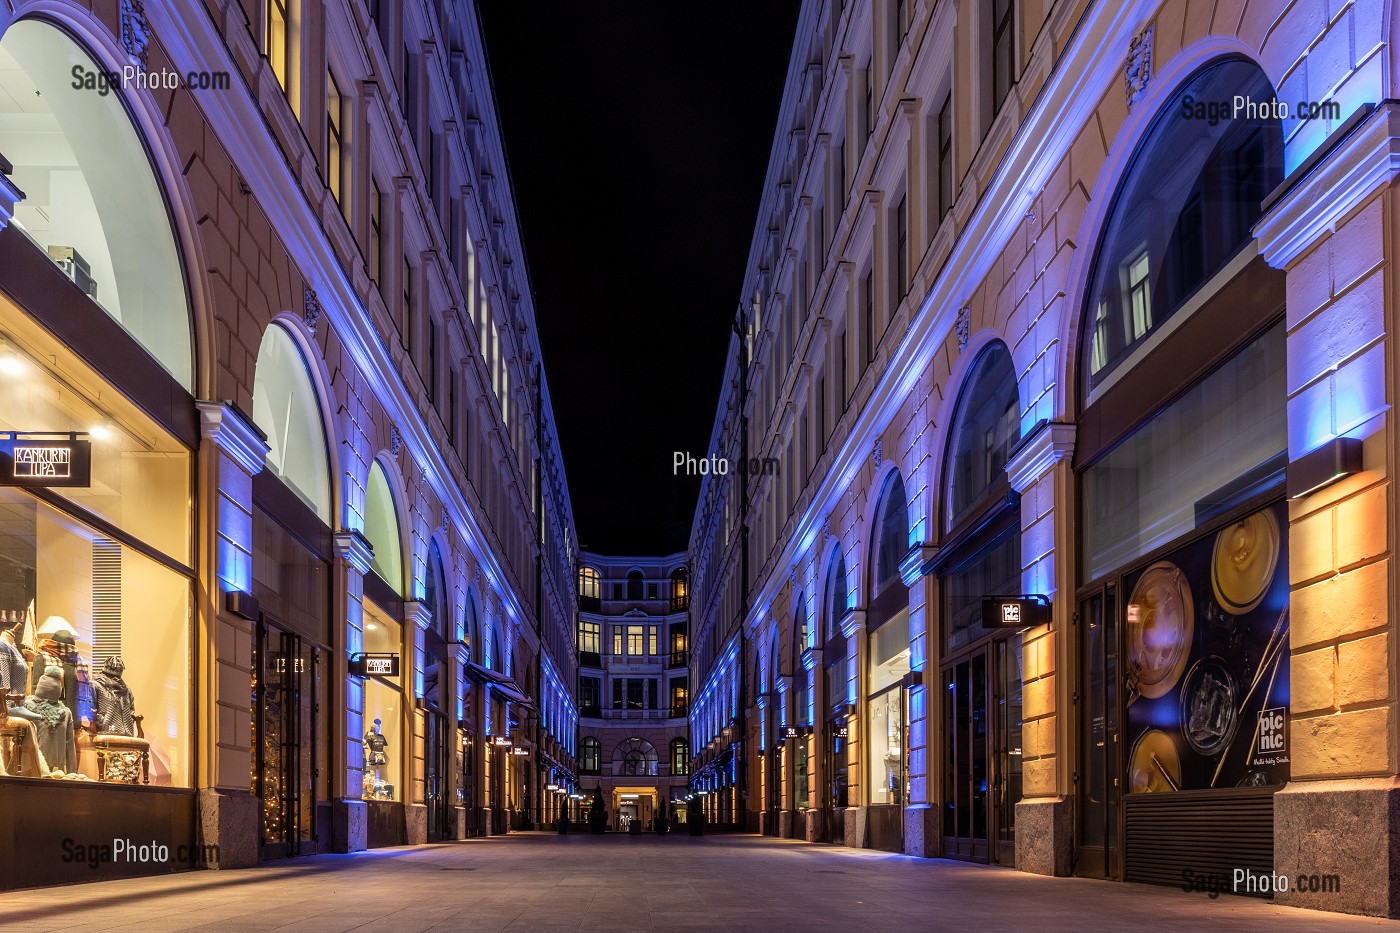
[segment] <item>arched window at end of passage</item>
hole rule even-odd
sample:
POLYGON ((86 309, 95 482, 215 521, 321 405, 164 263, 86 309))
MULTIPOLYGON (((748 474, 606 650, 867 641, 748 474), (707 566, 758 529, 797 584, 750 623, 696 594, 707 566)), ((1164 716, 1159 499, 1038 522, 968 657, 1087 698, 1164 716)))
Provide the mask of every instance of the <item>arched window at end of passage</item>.
POLYGON ((290 334, 281 326, 275 324, 267 329, 260 344, 255 371, 253 394, 253 420, 266 436, 269 449, 265 466, 277 476, 327 525, 332 525, 331 490, 326 438, 319 402, 303 355, 290 334))
POLYGON ((1251 229, 1262 215, 1262 201, 1283 179, 1283 134, 1280 120, 1273 113, 1274 87, 1255 63, 1228 58, 1200 69, 1164 106, 1141 143, 1113 201, 1094 264, 1084 310, 1083 391, 1087 400, 1144 342, 1189 301, 1190 297, 1253 241, 1251 229), (1255 105, 1236 118, 1233 104, 1242 98, 1255 105))
POLYGON ((881 490, 872 551, 873 571, 871 579, 871 590, 872 602, 893 586, 902 586, 899 565, 908 548, 909 529, 907 501, 904 484, 898 472, 892 472, 881 490))
POLYGON ((183 269, 165 200, 144 145, 123 102, 123 91, 111 84, 104 69, 61 29, 39 20, 22 20, 11 25, 0 38, 0 154, 13 165, 12 179, 25 195, 15 208, 14 224, 187 390, 194 392, 194 368, 189 305, 183 269))

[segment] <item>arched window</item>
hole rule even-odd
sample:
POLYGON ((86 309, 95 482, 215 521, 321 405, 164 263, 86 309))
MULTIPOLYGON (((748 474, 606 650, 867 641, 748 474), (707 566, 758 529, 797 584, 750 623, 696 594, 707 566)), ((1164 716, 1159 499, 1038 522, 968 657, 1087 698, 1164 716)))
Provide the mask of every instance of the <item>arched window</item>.
POLYGON ((591 567, 581 567, 579 571, 579 597, 596 600, 601 597, 600 578, 597 570, 591 567))
POLYGON ((805 724, 810 722, 810 685, 809 674, 802 662, 803 653, 809 646, 809 635, 805 595, 799 592, 797 599, 797 609, 794 617, 791 666, 794 688, 794 708, 796 712, 796 724, 805 724))
POLYGON ((16 205, 13 224, 51 258, 86 293, 188 391, 194 392, 194 368, 189 305, 183 269, 164 198, 146 151, 123 103, 124 91, 118 86, 100 94, 95 86, 74 88, 74 77, 110 74, 59 29, 38 20, 13 22, 0 40, 0 100, 13 102, 0 126, 0 151, 13 165, 12 179, 26 196, 16 205))
POLYGON ((672 775, 685 775, 689 773, 689 745, 686 739, 677 737, 670 742, 670 751, 671 771, 672 775))
POLYGON ((333 524, 326 437, 319 403, 305 359, 290 334, 281 325, 273 324, 264 333, 256 361, 253 391, 253 421, 266 435, 269 448, 265 467, 280 479, 327 525, 333 524))
POLYGON ((658 772, 658 757, 654 746, 647 740, 638 737, 634 737, 621 742, 614 750, 612 760, 614 775, 627 776, 656 776, 658 772))
POLYGON ((944 529, 952 532, 981 514, 990 502, 1010 492, 1005 469, 1009 453, 1020 437, 1018 390, 1011 356, 1004 344, 997 342, 985 348, 974 363, 967 386, 959 400, 951 434, 950 454, 946 462, 946 497, 944 529))
POLYGON ((670 576, 671 612, 684 611, 688 606, 688 574, 685 568, 677 568, 670 576))
POLYGON ((1262 214, 1262 199, 1283 180, 1283 133, 1278 118, 1246 114, 1241 118, 1210 120, 1192 111, 1192 102, 1224 102, 1244 97, 1260 104, 1260 115, 1275 98, 1274 88, 1256 64, 1239 60, 1224 60, 1202 69, 1165 105, 1144 139, 1116 195, 1095 262, 1086 301, 1082 367, 1086 395, 1105 384, 1142 343, 1187 303, 1191 296, 1252 241, 1251 229, 1262 214))
POLYGON ((592 736, 585 736, 582 742, 582 757, 581 770, 588 774, 598 774, 601 769, 601 748, 599 738, 592 736))
POLYGON ((840 626, 840 620, 850 608, 846 569, 843 556, 838 549, 833 555, 829 566, 825 588, 826 624, 824 634, 824 644, 830 644, 835 640, 844 638, 840 626))
POLYGON ((890 474, 883 485, 871 556, 871 612, 875 617, 867 622, 872 629, 898 611, 899 606, 907 603, 907 591, 900 576, 900 563, 908 549, 909 523, 904 485, 897 471, 890 474))
POLYGON ((428 561, 425 574, 424 601, 431 614, 433 628, 440 635, 447 638, 449 603, 442 560, 436 541, 431 541, 429 547, 428 561))
POLYGON ((627 574, 627 600, 632 601, 643 600, 643 587, 644 579, 643 575, 640 571, 634 570, 627 574))
POLYGON ((993 343, 984 349, 975 362, 957 404, 946 463, 947 509, 945 527, 956 534, 944 557, 944 645, 949 651, 987 635, 981 624, 980 610, 982 596, 1020 593, 1019 500, 1012 492, 1006 472, 1007 452, 1019 437, 1018 394, 1010 353, 1002 343, 993 343))
POLYGON ((504 650, 505 643, 500 631, 499 624, 493 623, 490 630, 490 637, 487 662, 489 668, 500 673, 507 673, 507 661, 504 650))
POLYGON ((401 538, 396 507, 387 476, 382 465, 377 460, 370 468, 365 497, 364 533, 373 548, 371 567, 396 593, 403 594, 403 570, 401 538))
POLYGON ((482 647, 478 611, 474 594, 468 590, 465 603, 463 625, 461 636, 468 644, 468 656, 470 660, 480 662, 482 655, 482 647))

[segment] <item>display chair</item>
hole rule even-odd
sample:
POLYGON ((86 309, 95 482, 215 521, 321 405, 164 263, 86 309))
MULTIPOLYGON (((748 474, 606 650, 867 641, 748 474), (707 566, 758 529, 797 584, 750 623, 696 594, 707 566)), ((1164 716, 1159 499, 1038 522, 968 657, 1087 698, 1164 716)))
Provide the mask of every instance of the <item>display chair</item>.
POLYGON ((94 734, 92 740, 92 746, 96 754, 97 766, 97 779, 104 782, 130 784, 149 784, 149 742, 144 736, 142 725, 143 716, 138 714, 133 717, 136 734, 131 736, 116 734, 94 734))

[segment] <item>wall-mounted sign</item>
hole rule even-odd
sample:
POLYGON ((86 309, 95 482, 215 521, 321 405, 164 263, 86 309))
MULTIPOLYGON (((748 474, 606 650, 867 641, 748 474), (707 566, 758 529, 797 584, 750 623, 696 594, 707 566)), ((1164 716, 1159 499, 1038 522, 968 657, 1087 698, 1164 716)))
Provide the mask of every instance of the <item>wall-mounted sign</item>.
POLYGON ((840 724, 838 725, 833 725, 832 730, 835 737, 842 738, 848 737, 849 733, 849 726, 845 724, 840 724))
POLYGON ((77 433, 0 432, 0 486, 43 487, 86 487, 90 485, 91 461, 91 441, 79 437, 77 433))
POLYGON ((400 656, 396 653, 373 654, 369 653, 357 653, 350 656, 350 673, 359 676, 373 676, 396 677, 400 675, 400 656))
POLYGON ((512 740, 509 736, 497 735, 492 737, 491 742, 493 746, 508 748, 514 744, 512 740))
POLYGON ((512 747, 512 754, 518 756, 528 756, 530 753, 529 749, 522 747, 512 747))
POLYGON ((808 726, 802 726, 790 725, 779 728, 779 739, 793 739, 807 736, 812 734, 812 727, 808 726))
POLYGON ((1008 628, 1017 629, 1045 624, 1051 621, 1050 601, 1048 596, 1036 594, 1027 595, 997 596, 984 597, 982 601, 982 626, 989 629, 1008 628))

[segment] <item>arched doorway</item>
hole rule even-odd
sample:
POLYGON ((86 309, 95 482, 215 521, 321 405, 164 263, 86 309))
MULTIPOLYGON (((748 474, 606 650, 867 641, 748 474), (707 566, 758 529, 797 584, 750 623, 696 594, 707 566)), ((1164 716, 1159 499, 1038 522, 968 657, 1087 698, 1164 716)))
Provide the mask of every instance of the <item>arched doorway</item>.
POLYGON ((944 467, 943 526, 945 544, 940 548, 942 609, 940 631, 944 742, 942 784, 944 855, 951 857, 1014 865, 1014 805, 1021 795, 1021 707, 1020 634, 983 628, 980 612, 983 596, 1021 593, 1020 498, 1012 489, 1005 469, 1008 456, 1020 437, 1018 396, 1013 361, 1004 343, 988 345, 975 360, 957 404, 944 467))
POLYGON ((903 808, 907 800, 908 751, 907 744, 907 680, 911 658, 908 592, 900 573, 900 563, 908 548, 909 530, 907 496, 898 470, 889 472, 881 488, 868 558, 870 591, 867 613, 866 711, 862 736, 865 790, 863 797, 868 809, 868 841, 871 848, 899 852, 903 842, 903 808))

